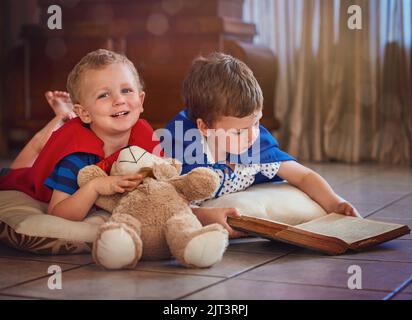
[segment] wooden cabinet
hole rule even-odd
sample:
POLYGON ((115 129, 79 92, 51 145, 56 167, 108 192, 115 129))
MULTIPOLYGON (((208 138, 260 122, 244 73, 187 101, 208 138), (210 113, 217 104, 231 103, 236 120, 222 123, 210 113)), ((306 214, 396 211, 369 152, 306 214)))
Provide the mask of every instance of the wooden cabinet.
POLYGON ((134 1, 118 0, 89 0, 73 1, 39 0, 41 19, 40 25, 25 28, 22 32, 24 46, 15 49, 9 62, 7 92, 7 105, 13 106, 12 110, 6 110, 8 132, 18 129, 26 131, 28 136, 51 119, 52 113, 44 98, 44 91, 49 90, 64 90, 68 72, 87 52, 100 48, 106 48, 125 53, 136 66, 144 81, 146 94, 144 117, 156 128, 164 126, 183 106, 181 96, 181 83, 193 59, 200 54, 205 55, 214 51, 222 51, 233 55, 244 61, 250 66, 263 89, 265 104, 263 123, 269 128, 274 129, 279 125, 273 115, 274 90, 276 79, 276 62, 274 54, 267 48, 254 45, 253 38, 256 32, 255 25, 241 21, 243 0, 138 0, 134 1), (63 30, 47 30, 47 8, 53 4, 60 4, 63 15, 63 30))

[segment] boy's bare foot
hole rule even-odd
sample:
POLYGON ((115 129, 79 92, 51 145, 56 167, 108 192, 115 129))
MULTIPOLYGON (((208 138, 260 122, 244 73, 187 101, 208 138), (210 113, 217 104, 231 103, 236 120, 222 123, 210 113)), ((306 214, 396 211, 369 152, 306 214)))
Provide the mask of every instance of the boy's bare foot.
POLYGON ((77 116, 76 115, 73 110, 73 104, 68 93, 61 91, 47 91, 45 94, 46 99, 53 110, 57 116, 62 116, 63 121, 67 121, 77 116))

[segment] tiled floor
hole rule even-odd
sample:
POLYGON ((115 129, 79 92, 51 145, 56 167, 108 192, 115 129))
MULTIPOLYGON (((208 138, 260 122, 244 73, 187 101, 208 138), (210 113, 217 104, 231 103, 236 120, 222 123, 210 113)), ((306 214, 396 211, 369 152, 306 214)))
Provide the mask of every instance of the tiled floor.
MULTIPOLYGON (((45 257, 22 253, 0 245, 0 299, 207 299, 385 299, 412 300, 412 241, 411 234, 364 252, 331 257, 283 244, 255 238, 232 240, 222 262, 209 269, 186 269, 179 266, 173 261, 153 262, 142 262, 134 271, 104 271, 93 264, 89 255, 56 256, 45 257), (47 285, 50 276, 47 272, 49 265, 59 265, 62 269, 62 290, 50 290, 47 285), (361 289, 348 289, 348 281, 351 276, 347 270, 352 265, 360 266, 362 274, 361 289)), ((363 216, 374 219, 412 225, 412 169, 372 165, 353 166, 340 164, 307 164, 326 178, 338 193, 353 203, 363 216)))

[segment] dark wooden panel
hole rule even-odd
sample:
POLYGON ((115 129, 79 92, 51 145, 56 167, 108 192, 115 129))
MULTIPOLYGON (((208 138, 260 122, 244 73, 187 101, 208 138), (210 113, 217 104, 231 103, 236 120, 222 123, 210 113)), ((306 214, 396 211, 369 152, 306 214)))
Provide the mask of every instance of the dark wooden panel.
POLYGON ((270 129, 277 126, 273 116, 274 87, 276 79, 276 66, 273 54, 266 48, 253 45, 252 41, 256 31, 255 25, 242 21, 242 0, 199 0, 183 1, 179 10, 173 7, 174 1, 148 0, 131 1, 123 0, 90 0, 74 1, 40 0, 41 25, 23 28, 22 35, 25 46, 14 49, 8 61, 7 86, 6 91, 14 93, 7 95, 7 105, 13 106, 13 110, 6 112, 8 121, 7 129, 26 129, 30 134, 50 120, 53 115, 44 98, 44 91, 49 90, 65 90, 67 75, 72 68, 86 53, 99 48, 105 48, 125 53, 136 66, 146 85, 145 111, 143 115, 156 128, 163 127, 183 106, 181 95, 181 84, 193 59, 201 54, 205 55, 214 51, 223 51, 231 54, 246 62, 253 70, 262 88, 265 100, 264 122, 270 129), (47 7, 52 4, 61 4, 63 9, 63 30, 47 30, 47 7), (152 13, 167 19, 167 28, 157 34, 148 26, 152 13), (70 3, 78 4, 70 7, 70 3))
MULTIPOLYGON (((160 13, 170 17, 177 16, 185 18, 196 16, 199 17, 211 16, 216 17, 229 17, 238 19, 242 19, 242 8, 243 0, 183 0, 179 1, 149 0, 82 0, 72 5, 73 1, 55 0, 40 0, 39 3, 43 9, 55 4, 59 4, 63 8, 66 24, 69 25, 79 22, 90 21, 96 24, 100 24, 111 23, 115 17, 122 19, 128 19, 132 16, 136 18, 147 19, 151 14, 160 13)), ((47 22, 47 10, 41 10, 41 19, 43 23, 47 22)))

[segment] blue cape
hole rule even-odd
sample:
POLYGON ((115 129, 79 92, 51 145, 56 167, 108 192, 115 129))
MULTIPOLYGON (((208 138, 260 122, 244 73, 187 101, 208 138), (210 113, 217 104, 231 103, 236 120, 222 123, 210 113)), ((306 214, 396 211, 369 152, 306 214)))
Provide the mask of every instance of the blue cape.
MULTIPOLYGON (((183 163, 182 173, 186 173, 197 167, 211 167, 224 169, 225 164, 209 164, 207 158, 203 151, 203 147, 201 134, 197 127, 195 122, 190 119, 186 109, 180 112, 167 124, 166 129, 160 136, 160 140, 165 152, 166 156, 175 158, 183 163)), ((228 154, 227 158, 231 163, 248 164, 252 163, 259 164, 286 161, 296 161, 296 159, 280 149, 277 140, 271 135, 267 129, 260 125, 259 127, 260 133, 255 143, 246 151, 241 155, 228 154)), ((271 181, 283 181, 277 175, 271 180, 260 173, 256 175, 254 184, 271 181)))

